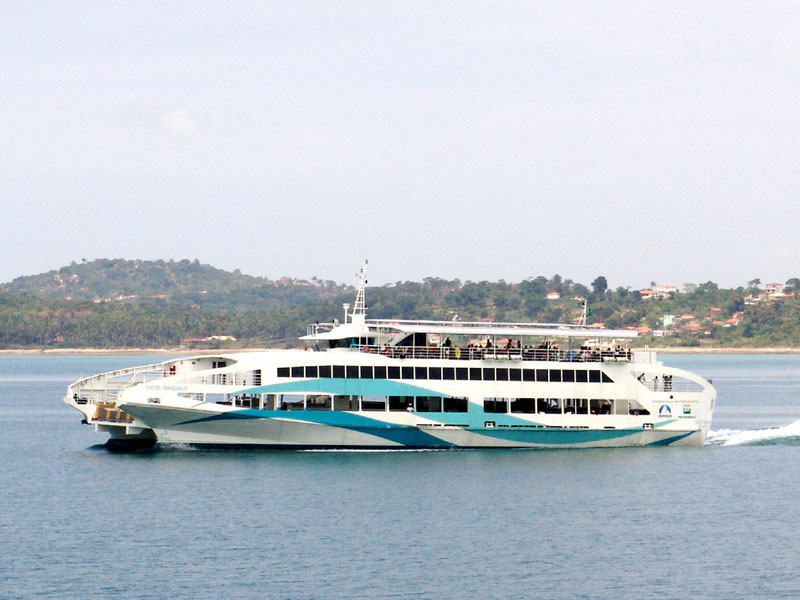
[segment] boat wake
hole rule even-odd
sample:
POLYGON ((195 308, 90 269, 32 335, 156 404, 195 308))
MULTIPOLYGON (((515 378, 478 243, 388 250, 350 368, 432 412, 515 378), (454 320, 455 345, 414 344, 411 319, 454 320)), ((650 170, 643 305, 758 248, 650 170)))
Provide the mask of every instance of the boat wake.
POLYGON ((800 445, 800 420, 788 425, 763 429, 749 430, 722 429, 717 431, 709 430, 705 444, 710 445, 732 446, 741 445, 800 445))

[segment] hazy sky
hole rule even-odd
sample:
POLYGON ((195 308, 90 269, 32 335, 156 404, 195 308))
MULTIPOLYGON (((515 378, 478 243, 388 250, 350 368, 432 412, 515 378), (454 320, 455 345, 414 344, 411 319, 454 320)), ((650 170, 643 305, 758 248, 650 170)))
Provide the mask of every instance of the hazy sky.
POLYGON ((371 285, 433 276, 478 281, 558 274, 586 284, 603 274, 611 287, 713 281, 728 287, 800 276, 796 232, 800 223, 800 10, 796 2, 426 2, 20 2, 0 1, 0 234, 0 282, 93 258, 190 259, 254 275, 329 279, 350 284, 365 257, 369 259, 371 285))

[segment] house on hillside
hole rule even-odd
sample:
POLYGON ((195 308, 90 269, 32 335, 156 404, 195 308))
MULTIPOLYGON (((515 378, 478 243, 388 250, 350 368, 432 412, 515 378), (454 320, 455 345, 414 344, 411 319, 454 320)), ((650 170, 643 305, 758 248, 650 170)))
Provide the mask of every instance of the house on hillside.
POLYGON ((643 299, 656 298, 668 298, 672 295, 678 293, 678 289, 675 285, 669 284, 657 284, 653 289, 648 288, 639 290, 640 295, 643 299))

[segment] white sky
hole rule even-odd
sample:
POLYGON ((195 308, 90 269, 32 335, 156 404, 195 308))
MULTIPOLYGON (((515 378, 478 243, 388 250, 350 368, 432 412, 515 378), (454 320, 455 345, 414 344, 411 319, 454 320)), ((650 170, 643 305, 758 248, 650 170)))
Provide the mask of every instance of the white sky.
POLYGON ((800 276, 796 237, 800 216, 800 6, 794 2, 428 2, 14 2, 0 2, 0 234, 0 281, 55 269, 83 258, 196 259, 221 268, 270 277, 324 278, 351 284, 364 258, 370 258, 370 284, 436 277, 517 281, 531 276, 556 274, 587 284, 603 274, 611 287, 713 281, 728 287, 800 276))

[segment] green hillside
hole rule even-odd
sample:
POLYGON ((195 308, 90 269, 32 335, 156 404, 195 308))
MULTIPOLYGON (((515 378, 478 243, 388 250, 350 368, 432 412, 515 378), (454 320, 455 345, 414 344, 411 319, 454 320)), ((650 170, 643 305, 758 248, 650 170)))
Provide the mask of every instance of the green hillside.
MULTIPOLYGON (((96 347, 100 348, 177 347, 185 345, 240 347, 297 345, 307 323, 342 317, 341 303, 354 301, 354 287, 328 281, 283 279, 277 281, 222 270, 194 261, 101 260, 72 265, 0 285, 0 348, 96 347)), ((605 277, 599 276, 588 286, 556 275, 532 277, 518 283, 432 279, 368 288, 369 317, 377 318, 557 322, 573 322, 580 317, 584 297, 589 301, 588 323, 609 328, 637 328, 640 333, 636 345, 739 347, 775 346, 800 347, 800 280, 790 279, 783 290, 762 289, 757 279, 744 288, 722 289, 712 282, 683 285, 683 289, 657 293, 652 290, 608 289, 605 277)))

